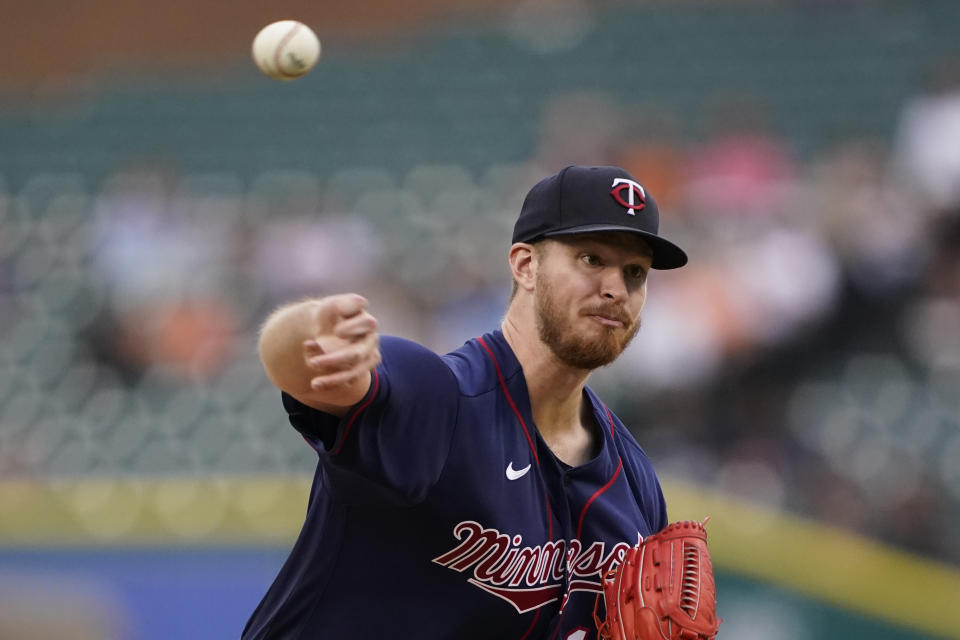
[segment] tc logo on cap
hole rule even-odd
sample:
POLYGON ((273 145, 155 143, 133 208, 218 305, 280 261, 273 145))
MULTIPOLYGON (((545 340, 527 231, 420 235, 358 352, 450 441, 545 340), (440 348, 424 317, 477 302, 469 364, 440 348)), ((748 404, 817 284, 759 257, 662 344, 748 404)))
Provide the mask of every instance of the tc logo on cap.
POLYGON ((626 213, 630 215, 634 215, 645 208, 645 192, 642 186, 635 181, 625 178, 614 178, 612 185, 612 189, 610 193, 617 202, 626 208, 626 213), (627 196, 624 200, 623 191, 627 191, 627 196))

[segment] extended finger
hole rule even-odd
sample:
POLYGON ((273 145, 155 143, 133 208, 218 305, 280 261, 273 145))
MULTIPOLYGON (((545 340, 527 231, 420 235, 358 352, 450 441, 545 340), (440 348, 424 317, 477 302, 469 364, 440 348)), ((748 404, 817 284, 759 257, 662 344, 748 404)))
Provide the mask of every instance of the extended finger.
POLYGON ((311 387, 316 390, 329 390, 338 387, 348 385, 356 380, 362 375, 370 371, 378 365, 381 359, 380 350, 375 350, 369 353, 365 359, 357 365, 346 370, 315 377, 311 381, 311 387))
POLYGON ((365 312, 363 312, 353 317, 339 322, 334 329, 334 335, 344 339, 351 339, 360 337, 370 333, 376 331, 378 327, 378 322, 373 316, 365 312))
POLYGON ((364 361, 369 353, 377 348, 378 338, 376 334, 370 334, 358 341, 330 352, 307 358, 307 364, 312 368, 320 370, 340 370, 354 366, 364 361))
POLYGON ((321 300, 316 311, 316 321, 321 333, 326 333, 339 322, 344 319, 353 317, 365 310, 368 301, 360 295, 351 293, 330 296, 321 300))

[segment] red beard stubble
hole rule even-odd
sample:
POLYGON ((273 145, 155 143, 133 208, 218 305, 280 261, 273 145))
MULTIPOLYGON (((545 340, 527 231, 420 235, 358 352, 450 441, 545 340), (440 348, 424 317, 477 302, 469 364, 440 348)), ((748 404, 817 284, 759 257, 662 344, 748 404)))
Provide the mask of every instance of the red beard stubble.
POLYGON ((641 324, 640 316, 634 322, 621 307, 613 304, 596 306, 585 310, 587 314, 605 315, 619 319, 625 328, 606 327, 598 325, 603 332, 599 338, 578 336, 567 317, 569 310, 557 300, 553 286, 542 273, 537 273, 535 303, 536 320, 539 337, 559 360, 570 367, 586 370, 592 370, 612 363, 630 343, 639 331, 641 324))

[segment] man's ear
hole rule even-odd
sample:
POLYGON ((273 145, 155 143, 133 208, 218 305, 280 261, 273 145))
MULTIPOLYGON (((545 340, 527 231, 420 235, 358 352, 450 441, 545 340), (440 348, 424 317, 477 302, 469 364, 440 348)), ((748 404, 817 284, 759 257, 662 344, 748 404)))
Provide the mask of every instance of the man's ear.
POLYGON ((532 291, 534 287, 538 265, 539 253, 532 244, 526 243, 516 243, 511 246, 509 253, 509 261, 514 281, 516 282, 518 287, 528 291, 532 291))

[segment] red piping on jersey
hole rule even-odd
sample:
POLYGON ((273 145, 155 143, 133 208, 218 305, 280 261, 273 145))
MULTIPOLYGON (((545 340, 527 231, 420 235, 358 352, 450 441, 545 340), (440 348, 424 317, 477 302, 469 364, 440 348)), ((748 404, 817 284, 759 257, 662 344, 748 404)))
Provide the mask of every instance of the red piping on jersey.
MULTIPOLYGON (((585 504, 580 514, 577 527, 577 539, 580 539, 582 531, 582 526, 587 512, 592 503, 614 483, 622 469, 622 457, 615 472, 608 482, 591 496, 585 504)), ((611 429, 611 436, 613 436, 614 424, 612 417, 608 408, 604 406, 611 429)))
POLYGON ((530 626, 524 634, 519 640, 526 640, 531 633, 535 627, 540 613, 539 607, 536 611, 530 626))
POLYGON ((493 352, 486 344, 481 336, 478 340, 490 357, 493 363, 500 384, 508 403, 518 419, 523 430, 534 458, 539 467, 539 461, 535 446, 522 416, 515 404, 507 388, 505 381, 493 352))
POLYGON ((611 438, 615 438, 614 423, 611 413, 605 404, 604 407, 608 420, 610 426, 610 430, 611 438))
POLYGON ((555 631, 551 637, 551 640, 555 640, 556 639, 560 629, 561 625, 558 621, 555 631))
POLYGON ((379 379, 377 371, 374 368, 373 372, 374 382, 373 389, 368 398, 352 415, 345 428, 339 444, 332 453, 332 455, 337 455, 345 444, 347 437, 357 418, 372 402, 375 398, 379 387, 379 379))
MULTIPOLYGON (((495 356, 482 337, 476 338, 487 352, 493 364, 502 390, 509 404, 520 424, 522 428, 533 456, 534 460, 539 468, 539 459, 533 442, 524 420, 520 412, 514 402, 509 392, 495 356)), ((547 510, 548 536, 551 541, 553 540, 552 525, 552 510, 550 504, 549 496, 544 487, 545 498, 545 502, 547 510)))

